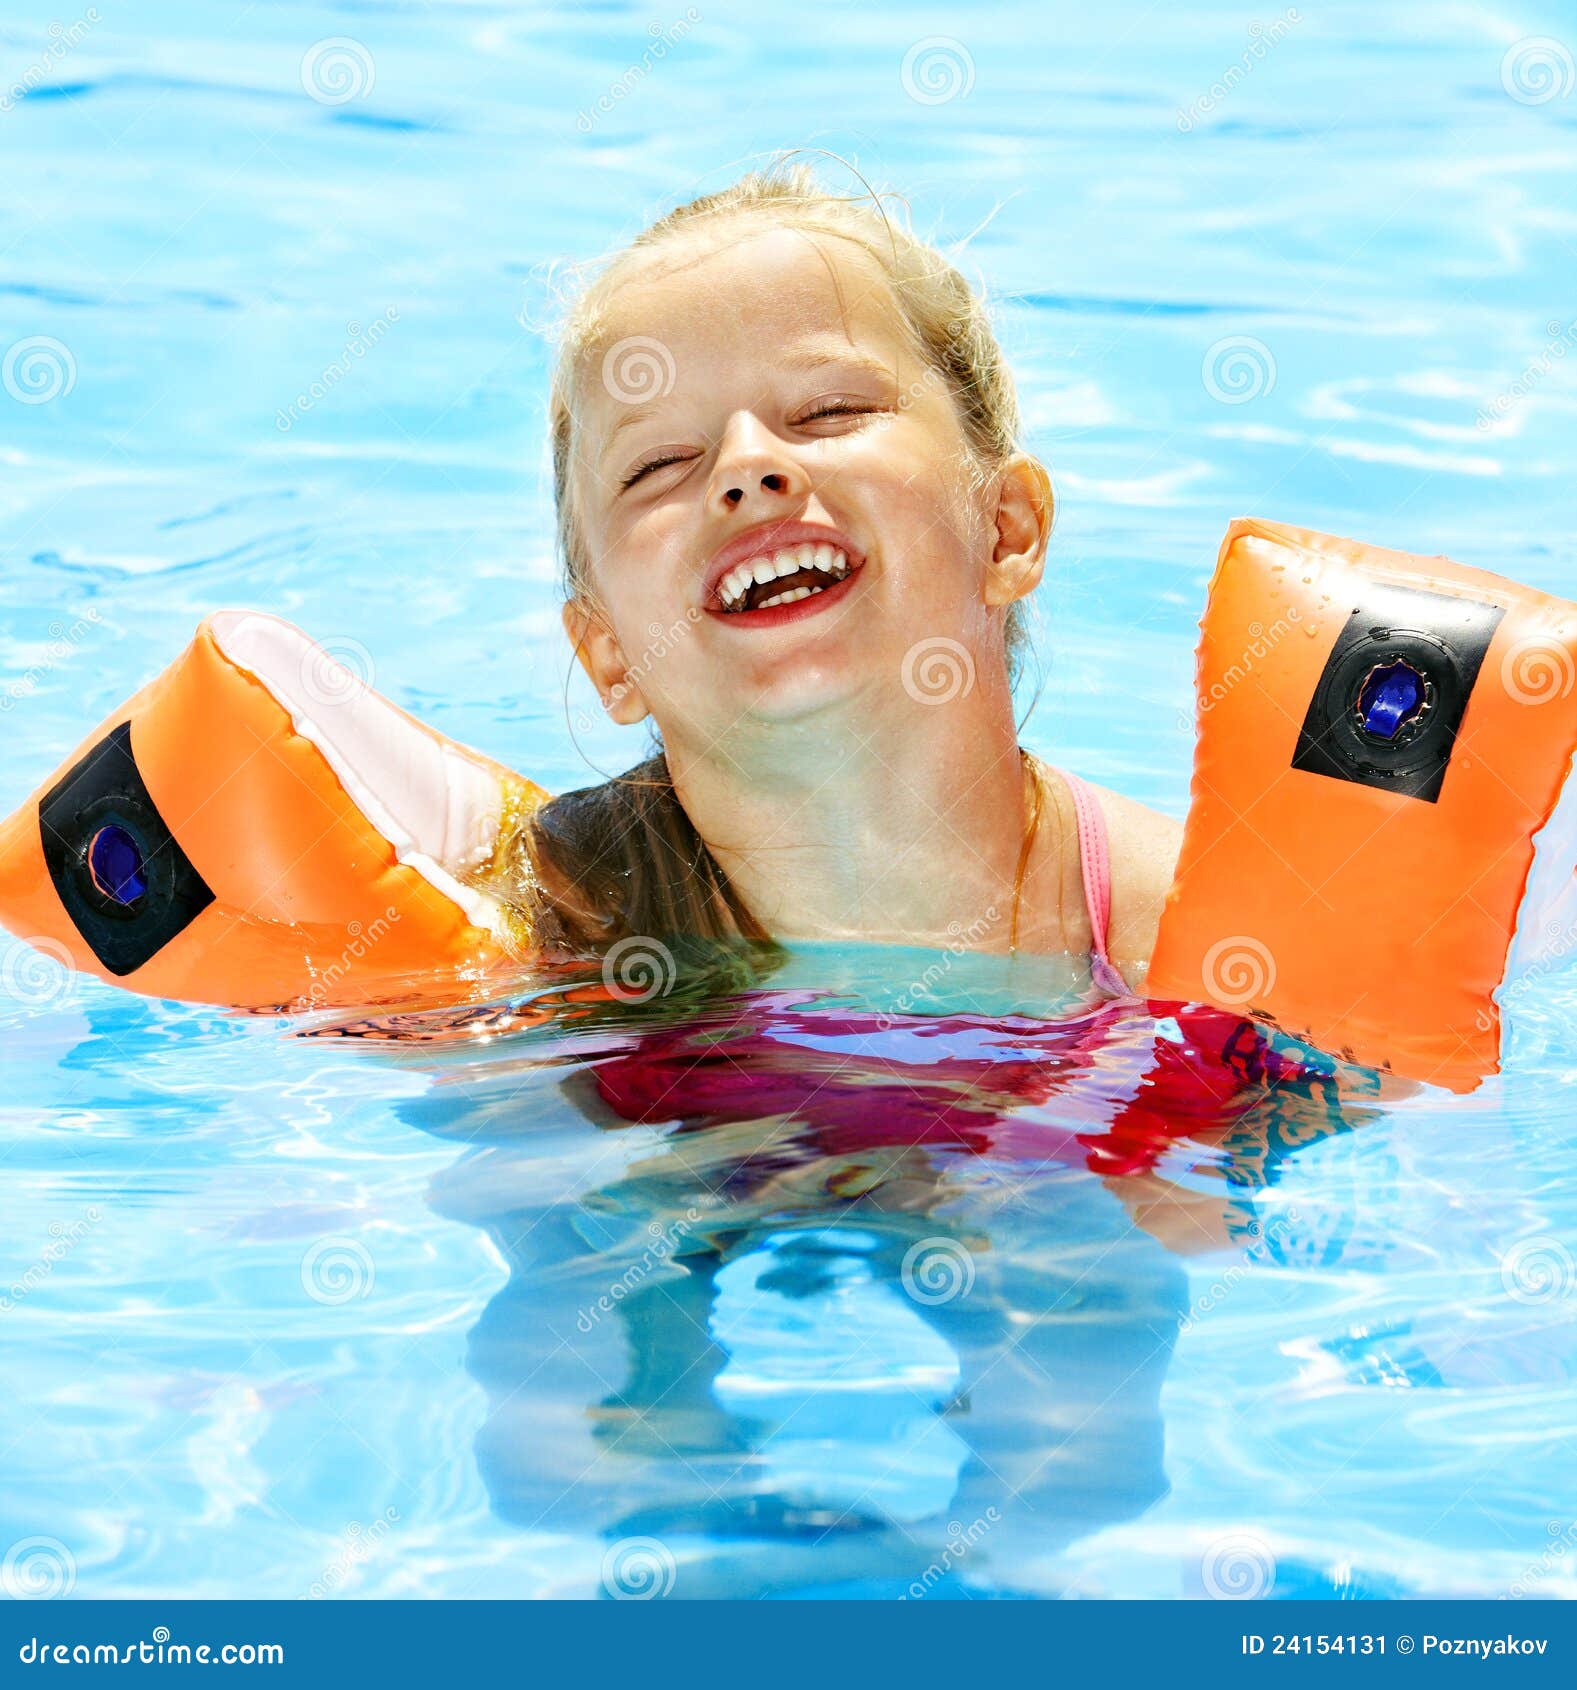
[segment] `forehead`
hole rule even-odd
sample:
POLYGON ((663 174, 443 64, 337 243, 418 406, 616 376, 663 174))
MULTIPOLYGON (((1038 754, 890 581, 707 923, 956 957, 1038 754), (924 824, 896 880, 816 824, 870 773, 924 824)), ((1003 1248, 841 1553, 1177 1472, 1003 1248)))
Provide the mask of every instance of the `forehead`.
MULTIPOLYGON (((720 370, 736 375, 856 349, 892 365, 908 349, 906 327, 887 273, 859 242, 823 232, 786 228, 742 230, 726 226, 671 239, 614 288, 599 317, 596 334, 583 349, 583 369, 590 374, 639 342, 667 377, 661 385, 682 398, 686 388, 714 387, 720 370)), ((605 394, 606 382, 583 382, 582 391, 596 422, 609 427, 624 408, 621 394, 605 394)))
POLYGON ((859 241, 829 233, 792 227, 763 228, 725 224, 671 238, 618 287, 609 305, 609 319, 651 318, 659 313, 682 327, 759 321, 764 312, 789 322, 853 319, 874 328, 893 315, 896 303, 887 274, 859 241))

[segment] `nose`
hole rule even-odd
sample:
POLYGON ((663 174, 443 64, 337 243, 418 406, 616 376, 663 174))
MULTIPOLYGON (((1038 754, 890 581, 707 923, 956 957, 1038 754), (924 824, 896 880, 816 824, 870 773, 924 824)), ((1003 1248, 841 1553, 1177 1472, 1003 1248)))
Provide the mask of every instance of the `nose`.
POLYGON ((712 478, 711 499, 715 510, 726 513, 759 506, 775 511, 802 498, 809 490, 809 480, 783 442, 753 417, 740 416, 731 423, 721 445, 712 478))

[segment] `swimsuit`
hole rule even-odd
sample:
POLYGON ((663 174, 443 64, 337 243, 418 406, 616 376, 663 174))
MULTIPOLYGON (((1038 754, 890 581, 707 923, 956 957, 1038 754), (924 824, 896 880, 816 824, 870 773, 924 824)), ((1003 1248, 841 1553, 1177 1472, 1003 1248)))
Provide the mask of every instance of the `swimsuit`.
POLYGON ((1091 976, 1097 987, 1110 995, 1124 997, 1132 995, 1129 987, 1110 959, 1106 948, 1110 913, 1111 879, 1109 837, 1099 800, 1093 789, 1069 771, 1057 769, 1069 789, 1076 813, 1083 885, 1091 934, 1091 976))

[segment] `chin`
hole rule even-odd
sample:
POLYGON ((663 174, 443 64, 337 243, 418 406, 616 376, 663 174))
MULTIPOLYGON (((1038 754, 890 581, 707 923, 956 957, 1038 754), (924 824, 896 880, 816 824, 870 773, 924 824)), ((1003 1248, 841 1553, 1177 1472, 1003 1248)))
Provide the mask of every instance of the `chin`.
POLYGON ((767 678, 758 683, 743 680, 741 688, 751 698, 741 723, 761 727, 794 727, 822 720, 833 721, 840 715, 857 710, 867 696, 875 690, 874 676, 855 677, 818 668, 767 678))

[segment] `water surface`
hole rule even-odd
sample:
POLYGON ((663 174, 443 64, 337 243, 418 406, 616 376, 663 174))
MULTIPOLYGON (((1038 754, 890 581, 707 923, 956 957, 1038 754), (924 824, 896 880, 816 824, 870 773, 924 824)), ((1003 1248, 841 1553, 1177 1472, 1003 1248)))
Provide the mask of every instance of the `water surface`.
MULTIPOLYGON (((1205 1595, 1572 1594, 1576 1561, 1574 984, 1554 973, 1520 997, 1509 1072, 1469 1099, 1273 1084, 1218 1059, 1230 1028, 1093 1006, 1045 965, 806 948, 755 989, 685 1018, 642 1004, 526 1025, 529 985, 487 1038, 420 1017, 394 1042, 138 1000, 0 950, 3 1374, 0 1534, 10 1588, 84 1595, 1205 1595)), ((646 752, 567 671, 555 603, 543 434, 547 347, 559 272, 772 147, 804 143, 853 156, 986 283, 1062 508, 1040 609, 1042 685, 1023 735, 1051 759, 1179 815, 1186 800, 1194 623, 1225 522, 1245 512, 1457 558, 1569 595, 1577 96, 1526 41, 1577 42, 1561 9, 1313 4, 1256 20, 1229 7, 644 10, 448 5, 149 6, 87 22, 21 0, 1 28, 0 191, 0 550, 0 804, 11 807, 218 605, 253 605, 293 618, 400 704, 560 790, 619 770, 646 752)))

